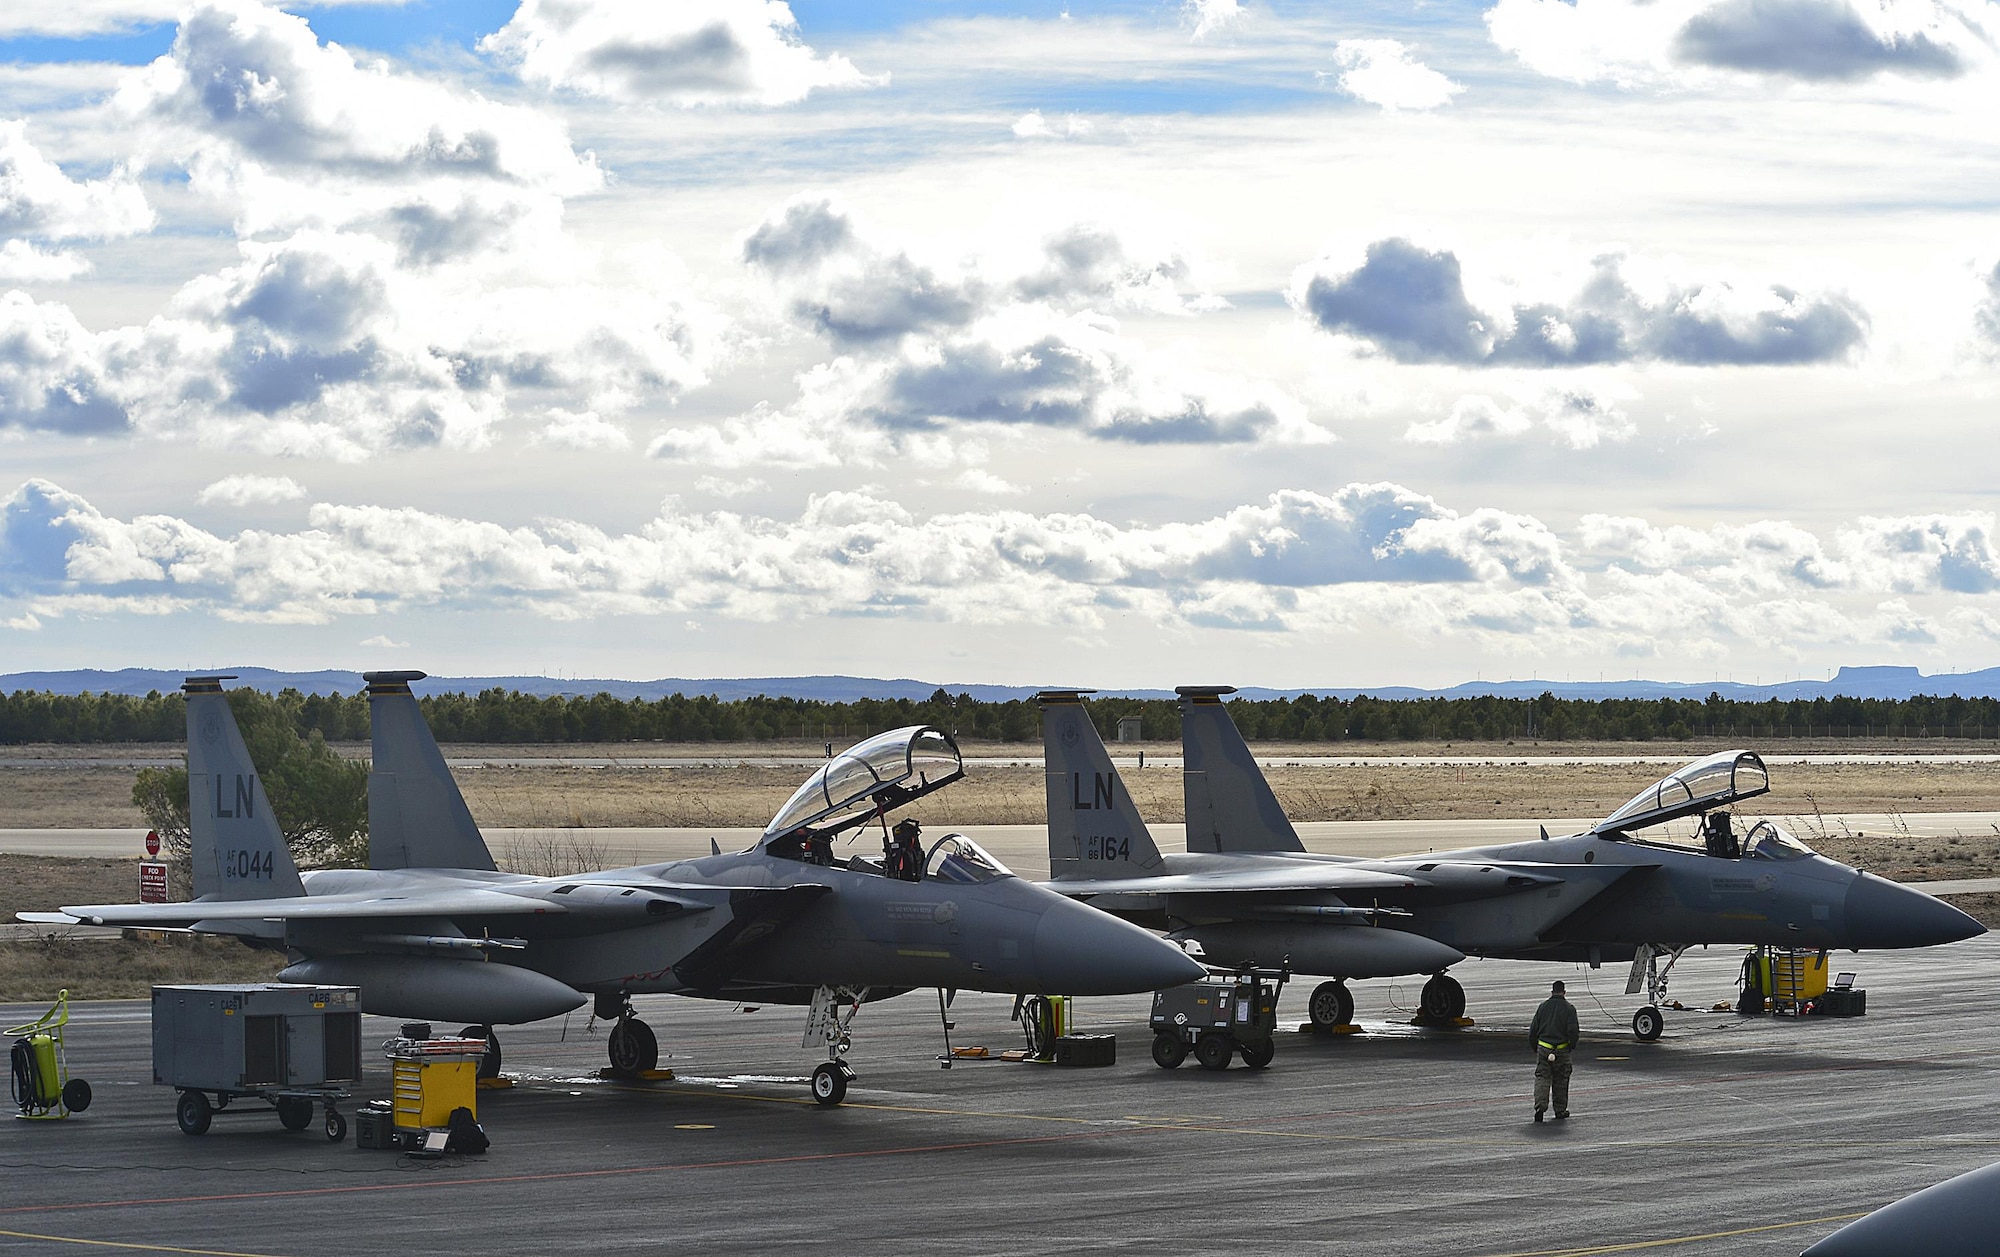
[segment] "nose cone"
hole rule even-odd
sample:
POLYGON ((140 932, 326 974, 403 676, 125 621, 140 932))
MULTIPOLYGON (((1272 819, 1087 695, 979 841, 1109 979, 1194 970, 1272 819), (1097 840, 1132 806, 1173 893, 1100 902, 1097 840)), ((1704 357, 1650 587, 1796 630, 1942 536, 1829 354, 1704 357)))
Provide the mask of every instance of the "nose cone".
POLYGON ((2000 1190, 2000 1165, 1990 1165, 1930 1187, 1888 1205, 1847 1226, 1808 1248, 1801 1257, 1902 1257, 1914 1253, 1973 1253, 1990 1250, 1995 1225, 2000 1216, 1994 1202, 2000 1190))
POLYGON ((1062 899, 1046 908, 1034 937, 1035 968, 1044 992, 1076 995, 1134 993, 1183 984, 1205 975, 1203 966, 1170 943, 1138 927, 1079 903, 1062 899))
POLYGON ((1943 944, 1982 935, 1987 929, 1975 919, 1951 905, 1922 892, 1863 872, 1851 884, 1843 909, 1848 935, 1842 946, 1875 949, 1911 948, 1943 944))

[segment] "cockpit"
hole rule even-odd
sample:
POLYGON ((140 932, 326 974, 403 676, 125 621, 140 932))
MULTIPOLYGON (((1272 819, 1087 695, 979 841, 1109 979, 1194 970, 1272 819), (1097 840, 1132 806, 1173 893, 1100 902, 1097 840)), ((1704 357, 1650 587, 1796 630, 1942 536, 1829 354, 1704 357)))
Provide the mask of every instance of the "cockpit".
POLYGON ((1691 763, 1642 790, 1589 831, 1596 836, 1617 840, 1634 831, 1686 816, 1713 812, 1728 805, 1769 792, 1768 772, 1759 755, 1746 750, 1726 751, 1691 763))
POLYGON ((932 862, 925 861, 915 822, 905 820, 891 835, 886 826, 886 813, 964 777, 962 757, 951 736, 933 726, 910 726, 871 737, 834 756, 796 791, 767 826, 759 842, 770 855, 825 865, 834 865, 833 840, 839 833, 884 819, 884 858, 880 863, 857 856, 840 863, 853 869, 919 880, 932 862))
POLYGON ((954 833, 942 837, 931 850, 926 865, 926 876, 934 880, 964 884, 981 883, 1014 876, 1013 872, 996 857, 964 835, 954 833))
POLYGON ((1775 820, 1765 818, 1757 821, 1745 836, 1744 845, 1746 857, 1754 859, 1789 860, 1814 855, 1814 851, 1775 820))

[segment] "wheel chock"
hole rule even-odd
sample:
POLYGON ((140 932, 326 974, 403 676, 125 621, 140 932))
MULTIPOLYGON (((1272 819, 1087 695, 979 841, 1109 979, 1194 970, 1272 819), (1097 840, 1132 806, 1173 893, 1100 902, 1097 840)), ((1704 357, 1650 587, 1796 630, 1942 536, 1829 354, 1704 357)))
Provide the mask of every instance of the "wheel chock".
POLYGON ((675 1080, 675 1072, 671 1069, 654 1068, 636 1071, 620 1071, 607 1066, 597 1070, 597 1076, 606 1080, 626 1082, 658 1082, 675 1080))
POLYGON ((512 1089, 516 1085, 513 1079, 501 1076, 476 1079, 475 1086, 478 1091, 512 1089))

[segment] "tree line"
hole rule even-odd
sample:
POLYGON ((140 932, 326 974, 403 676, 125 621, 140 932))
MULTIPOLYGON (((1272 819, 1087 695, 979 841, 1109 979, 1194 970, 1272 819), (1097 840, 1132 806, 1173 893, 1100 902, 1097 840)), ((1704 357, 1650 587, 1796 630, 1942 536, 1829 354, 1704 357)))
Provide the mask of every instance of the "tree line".
MULTIPOLYGON (((1709 739, 2000 737, 2000 699, 1926 696, 1901 700, 1846 697, 1748 702, 1711 695, 1706 699, 1565 699, 1546 692, 1534 700, 1491 696, 1389 700, 1365 696, 1231 701, 1230 712, 1246 737, 1254 741, 1635 741, 1709 739)), ((475 694, 441 694, 419 698, 425 718, 441 743, 761 742, 784 739, 834 743, 836 749, 877 732, 910 724, 934 724, 967 741, 1018 743, 1038 740, 1041 719, 1033 700, 985 701, 939 689, 927 699, 866 699, 844 702, 760 696, 729 701, 678 694, 655 700, 591 696, 539 696, 495 688, 475 694)), ((0 744, 179 743, 185 738, 185 712, 179 693, 60 695, 36 690, 0 694, 0 744)), ((270 696, 258 719, 287 720, 298 739, 331 742, 366 741, 369 727, 365 695, 307 694, 288 688, 270 696)), ((1121 721, 1136 716, 1145 740, 1177 740, 1181 729, 1175 700, 1103 697, 1088 705, 1106 740, 1116 740, 1121 721)))

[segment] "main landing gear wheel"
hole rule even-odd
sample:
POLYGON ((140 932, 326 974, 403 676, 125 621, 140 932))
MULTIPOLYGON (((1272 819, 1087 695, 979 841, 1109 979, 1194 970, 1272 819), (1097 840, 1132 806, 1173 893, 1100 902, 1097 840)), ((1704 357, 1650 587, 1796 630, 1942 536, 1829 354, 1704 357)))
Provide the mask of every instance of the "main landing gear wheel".
POLYGON ((1247 1066, 1254 1070, 1262 1070, 1270 1064, 1275 1055, 1275 1043, 1267 1038, 1259 1043, 1242 1045, 1241 1052, 1247 1066))
POLYGON ((335 1143, 341 1142, 347 1134, 348 1126, 346 1119, 338 1112, 330 1108, 326 1112, 324 1127, 324 1132, 328 1140, 335 1143))
POLYGON ((1437 974, 1427 981, 1420 994, 1420 1012, 1426 1019, 1436 1021, 1450 1021, 1462 1016, 1466 1005, 1464 990, 1456 980, 1445 974, 1437 974))
POLYGON ((176 1121, 182 1132, 191 1136, 203 1134, 209 1129, 212 1119, 212 1107, 204 1094, 197 1091, 182 1091, 176 1104, 176 1121))
POLYGON ((655 1034, 646 1023, 636 1018, 622 1018, 613 1027, 608 1037, 607 1048, 610 1064, 613 1070, 621 1074, 636 1075, 656 1067, 659 1059, 659 1049, 655 1034))
POLYGON ((1636 1038, 1642 1042, 1652 1042, 1660 1037, 1664 1028, 1664 1019, 1660 1010, 1656 1007, 1649 1005, 1638 1010, 1633 1016, 1632 1027, 1636 1038))
POLYGON ((1328 1031, 1338 1026, 1351 1024, 1354 1006, 1352 995, 1341 980, 1320 983, 1312 992, 1308 1005, 1309 1019, 1316 1030, 1328 1031))
POLYGON ((1224 1035, 1210 1033, 1203 1035, 1196 1044, 1195 1055, 1200 1067, 1212 1071, 1227 1070, 1235 1053, 1234 1043, 1224 1035))
POLYGON ((464 1027, 460 1032, 460 1037, 487 1040, 487 1050, 480 1060, 476 1075, 480 1079, 499 1077, 502 1060, 502 1055, 497 1033, 489 1026, 473 1025, 464 1027))
POLYGON ((851 1074, 845 1065, 839 1062, 828 1061, 821 1064, 814 1070, 811 1080, 811 1090, 814 1098, 822 1107, 833 1107, 842 1103, 847 1090, 851 1074))
POLYGON ((1152 1046, 1152 1056, 1156 1064, 1163 1069, 1176 1069, 1184 1062, 1188 1054, 1187 1044, 1177 1035, 1162 1033, 1155 1036, 1152 1046))
POLYGON ((276 1104, 277 1113, 282 1126, 288 1131, 302 1131, 311 1123, 313 1106, 310 1100, 289 1097, 279 1099, 276 1104))

